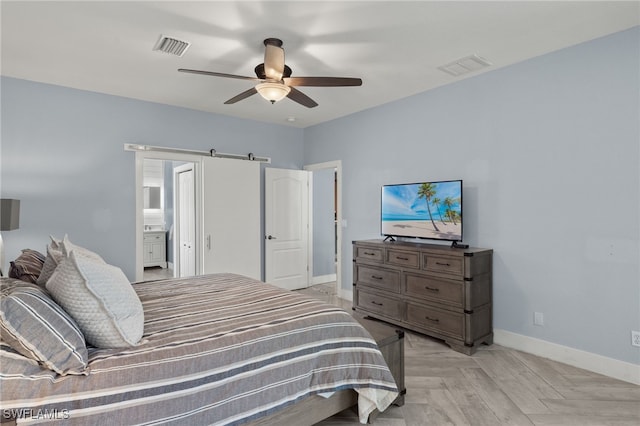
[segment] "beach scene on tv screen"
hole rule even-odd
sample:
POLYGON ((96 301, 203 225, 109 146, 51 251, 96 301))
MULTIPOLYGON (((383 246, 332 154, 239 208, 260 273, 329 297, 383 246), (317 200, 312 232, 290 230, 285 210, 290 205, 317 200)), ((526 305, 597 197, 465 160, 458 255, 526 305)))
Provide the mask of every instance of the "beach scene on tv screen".
POLYGON ((401 236, 458 241, 462 240, 461 181, 453 181, 382 186, 382 200, 381 231, 383 235, 401 236))

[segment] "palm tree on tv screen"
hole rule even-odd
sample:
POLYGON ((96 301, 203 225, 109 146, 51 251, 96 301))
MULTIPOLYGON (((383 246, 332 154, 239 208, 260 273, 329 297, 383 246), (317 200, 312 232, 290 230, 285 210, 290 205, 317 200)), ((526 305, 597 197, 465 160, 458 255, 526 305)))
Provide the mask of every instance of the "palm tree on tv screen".
POLYGON ((441 199, 437 197, 435 197, 434 199, 433 197, 432 203, 435 205, 436 209, 437 212, 441 222, 444 224, 445 223, 442 217, 442 215, 440 211, 440 207, 441 199))
POLYGON ((439 231, 433 219, 430 207, 431 198, 436 195, 436 191, 434 186, 430 183, 422 183, 419 189, 417 194, 419 198, 425 198, 429 216, 430 219, 435 231, 439 231))
POLYGON ((443 203, 446 207, 445 216, 447 216, 454 225, 456 225, 456 217, 460 217, 458 213, 451 208, 455 204, 455 200, 450 197, 446 197, 443 202, 443 203))

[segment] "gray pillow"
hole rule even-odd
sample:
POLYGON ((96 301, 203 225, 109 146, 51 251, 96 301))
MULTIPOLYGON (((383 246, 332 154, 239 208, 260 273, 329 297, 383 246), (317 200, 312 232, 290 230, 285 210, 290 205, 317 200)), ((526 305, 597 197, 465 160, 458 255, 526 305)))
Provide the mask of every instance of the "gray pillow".
POLYGON ((13 349, 24 356, 36 361, 41 365, 61 375, 73 374, 71 375, 87 374, 88 355, 84 337, 75 321, 59 306, 51 299, 45 290, 38 286, 21 281, 3 278, 0 293, 0 334, 2 338, 13 349))
POLYGON ((72 250, 67 257, 62 259, 52 276, 47 282, 46 287, 58 304, 64 308, 78 324, 89 344, 99 348, 120 348, 136 345, 142 337, 144 325, 144 317, 142 305, 136 293, 121 269, 92 258, 81 255, 72 250))
POLYGON ((29 249, 23 249, 21 254, 15 260, 10 262, 9 277, 14 278, 31 283, 37 283, 37 280, 41 273, 45 260, 45 256, 41 253, 35 250, 29 249))

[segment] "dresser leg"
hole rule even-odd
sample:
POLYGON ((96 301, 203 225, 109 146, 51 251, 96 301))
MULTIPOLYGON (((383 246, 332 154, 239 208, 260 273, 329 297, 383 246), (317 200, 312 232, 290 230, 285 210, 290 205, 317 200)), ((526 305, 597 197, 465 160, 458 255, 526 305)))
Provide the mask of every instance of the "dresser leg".
POLYGON ((489 345, 489 346, 493 344, 493 333, 492 333, 488 335, 483 341, 484 344, 489 345))

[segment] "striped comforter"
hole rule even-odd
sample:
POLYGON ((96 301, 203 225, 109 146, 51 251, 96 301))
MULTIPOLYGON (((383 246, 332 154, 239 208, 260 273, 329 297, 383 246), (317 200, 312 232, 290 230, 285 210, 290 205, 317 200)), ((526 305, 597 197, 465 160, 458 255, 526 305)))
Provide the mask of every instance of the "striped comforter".
MULTIPOLYGON (((375 343, 367 332, 346 312, 334 306, 245 277, 231 274, 217 274, 197 277, 133 284, 144 306, 145 322, 143 341, 135 347, 127 349, 89 350, 89 376, 59 376, 30 362, 20 356, 3 351, 1 361, 2 410, 36 415, 29 422, 47 421, 53 416, 69 424, 241 424, 273 413, 311 395, 328 393, 350 388, 358 390, 360 403, 373 400, 373 408, 385 409, 398 395, 395 383, 375 343)), ((366 419, 368 409, 361 413, 361 421, 366 419)))

